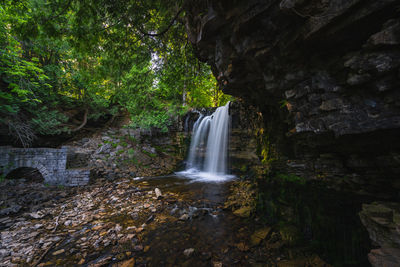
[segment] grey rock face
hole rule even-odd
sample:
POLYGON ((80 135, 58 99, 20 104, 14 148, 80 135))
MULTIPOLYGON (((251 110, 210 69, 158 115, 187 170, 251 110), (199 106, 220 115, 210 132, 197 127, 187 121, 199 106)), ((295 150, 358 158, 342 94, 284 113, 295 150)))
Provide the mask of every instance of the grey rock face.
POLYGON ((19 211, 22 207, 19 205, 15 204, 10 207, 6 208, 0 210, 0 216, 2 216, 12 214, 18 213, 19 211))
MULTIPOLYGON (((267 140, 280 156, 278 169, 304 177, 335 183, 332 187, 339 190, 349 190, 358 194, 366 194, 384 199, 398 199, 400 167, 400 143, 398 139, 400 132, 400 30, 398 14, 398 0, 379 1, 343 0, 321 1, 303 1, 299 0, 269 1, 256 0, 248 1, 193 1, 186 6, 186 24, 189 40, 195 47, 200 59, 210 64, 219 84, 224 92, 240 98, 258 107, 262 114, 267 140)), ((396 248, 382 247, 380 251, 371 252, 370 261, 375 265, 385 258, 389 266, 398 266, 396 248)))
POLYGON ((186 25, 189 39, 196 48, 200 59, 210 64, 219 84, 224 92, 236 96, 257 107, 262 114, 268 140, 282 157, 294 162, 306 161, 306 166, 301 175, 309 177, 323 176, 336 181, 339 176, 358 177, 368 188, 361 189, 372 194, 386 194, 390 197, 396 197, 398 188, 395 181, 400 174, 400 169, 393 164, 400 153, 400 144, 397 137, 400 133, 400 79, 399 23, 395 0, 381 1, 340 0, 326 1, 304 1, 298 0, 276 1, 252 0, 232 3, 216 1, 191 1, 186 7, 186 25), (357 157, 365 163, 363 168, 353 168, 345 164, 351 157, 357 157), (320 156, 327 152, 332 154, 333 160, 328 162, 320 156), (380 158, 385 158, 389 161, 385 163, 380 158))
POLYGON ((373 267, 388 266, 400 266, 400 207, 399 203, 375 202, 371 204, 364 204, 362 210, 359 214, 362 222, 367 229, 371 240, 376 244, 380 246, 380 248, 371 250, 368 256, 369 260, 373 267))
POLYGON ((298 0, 275 1, 275 2, 255 0, 231 4, 210 1, 203 5, 194 3, 187 7, 187 28, 190 41, 195 45, 201 58, 213 66, 214 73, 225 92, 245 99, 264 109, 277 109, 281 101, 286 99, 296 109, 288 110, 293 119, 296 112, 301 111, 304 116, 294 125, 305 124, 309 127, 296 127, 297 133, 306 132, 320 133, 333 131, 337 136, 370 132, 383 129, 399 128, 400 115, 397 105, 385 103, 384 98, 399 98, 399 93, 388 88, 385 94, 375 95, 372 84, 365 83, 379 81, 383 76, 394 84, 399 84, 400 51, 397 46, 400 39, 400 24, 393 9, 396 1, 321 1, 317 3, 298 0), (377 107, 376 112, 379 116, 369 116, 369 111, 362 103, 367 97, 384 106, 384 108, 377 107), (345 110, 341 108, 317 110, 325 100, 335 99, 347 106, 345 110), (313 94, 318 94, 321 99, 308 102, 308 97, 313 94), (343 129, 333 126, 344 122, 348 126, 343 129), (376 50, 369 50, 372 45, 376 50), (352 99, 353 94, 359 98, 352 99), (320 120, 323 123, 312 123, 320 120))

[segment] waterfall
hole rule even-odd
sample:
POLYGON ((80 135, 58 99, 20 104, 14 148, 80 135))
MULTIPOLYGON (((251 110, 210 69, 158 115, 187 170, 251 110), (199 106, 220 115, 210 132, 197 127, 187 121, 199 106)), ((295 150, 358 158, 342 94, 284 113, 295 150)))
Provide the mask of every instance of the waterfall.
POLYGON ((186 165, 186 169, 197 168, 199 168, 201 164, 201 159, 199 156, 203 147, 204 147, 204 141, 209 128, 210 121, 210 117, 208 115, 205 119, 202 113, 199 118, 195 123, 193 127, 193 132, 190 145, 188 157, 186 165))
POLYGON ((235 176, 227 175, 228 169, 228 150, 229 128, 230 121, 229 110, 229 102, 224 106, 217 108, 215 112, 208 116, 200 115, 197 121, 194 123, 190 147, 186 164, 186 170, 177 174, 198 179, 199 178, 207 180, 224 180, 235 176))

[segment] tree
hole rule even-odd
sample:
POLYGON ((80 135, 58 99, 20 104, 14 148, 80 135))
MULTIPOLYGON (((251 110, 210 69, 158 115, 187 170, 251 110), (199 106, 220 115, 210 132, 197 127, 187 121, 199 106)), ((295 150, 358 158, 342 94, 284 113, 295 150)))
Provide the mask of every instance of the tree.
POLYGON ((87 121, 113 116, 119 110, 126 110, 130 113, 133 127, 155 127, 166 130, 172 118, 191 107, 201 107, 224 104, 227 99, 218 89, 209 67, 196 59, 192 46, 188 45, 183 23, 183 1, 171 2, 158 0, 141 1, 103 0, 58 0, 54 1, 38 0, 23 0, 15 1, 7 0, 0 8, 0 116, 0 126, 8 127, 10 135, 16 135, 23 146, 28 146, 34 139, 36 135, 67 133, 83 129, 87 121))

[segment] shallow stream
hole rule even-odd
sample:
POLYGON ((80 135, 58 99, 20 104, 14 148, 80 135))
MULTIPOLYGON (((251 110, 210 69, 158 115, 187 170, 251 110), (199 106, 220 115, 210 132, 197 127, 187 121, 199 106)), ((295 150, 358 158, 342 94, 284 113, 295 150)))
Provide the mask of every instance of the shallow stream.
MULTIPOLYGON (((133 178, 110 182, 102 181, 84 188, 74 189, 73 193, 63 194, 65 189, 58 189, 62 197, 43 206, 1 219, 4 226, 1 235, 3 257, 0 262, 0 266, 30 266, 37 262, 39 266, 211 266, 329 266, 326 262, 339 266, 368 266, 366 256, 370 248, 368 236, 356 217, 361 201, 352 197, 301 185, 280 185, 260 187, 262 194, 258 194, 258 215, 254 217, 238 217, 229 209, 223 208, 228 196, 243 193, 237 184, 252 184, 238 179, 215 182, 207 182, 185 177, 181 174, 161 177, 133 178), (155 188, 161 189, 162 197, 157 197, 155 188), (230 191, 230 188, 239 188, 239 191, 230 191)), ((44 192, 54 192, 55 188, 40 188, 44 192)), ((11 187, 5 187, 9 192, 11 187)))

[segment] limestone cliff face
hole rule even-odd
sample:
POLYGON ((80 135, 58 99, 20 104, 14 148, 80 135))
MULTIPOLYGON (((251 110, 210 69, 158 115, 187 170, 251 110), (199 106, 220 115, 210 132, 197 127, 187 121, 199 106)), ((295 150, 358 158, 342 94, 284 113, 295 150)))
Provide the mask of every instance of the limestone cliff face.
POLYGON ((192 0, 186 4, 186 26, 190 41, 196 48, 199 57, 210 64, 224 92, 239 97, 261 109, 270 139, 285 158, 287 166, 293 172, 311 177, 335 180, 341 186, 375 194, 383 193, 379 197, 398 198, 399 183, 395 179, 400 174, 400 90, 400 0, 294 0, 206 1, 192 0))

